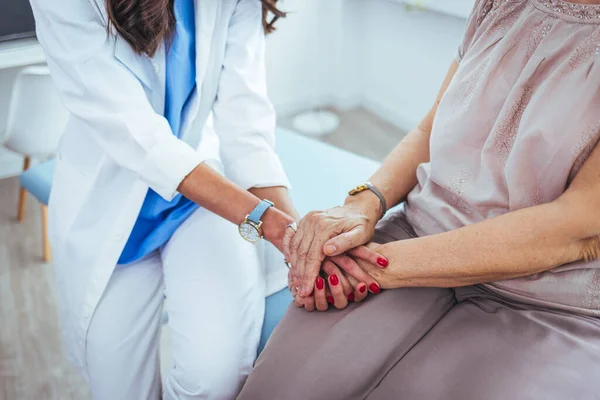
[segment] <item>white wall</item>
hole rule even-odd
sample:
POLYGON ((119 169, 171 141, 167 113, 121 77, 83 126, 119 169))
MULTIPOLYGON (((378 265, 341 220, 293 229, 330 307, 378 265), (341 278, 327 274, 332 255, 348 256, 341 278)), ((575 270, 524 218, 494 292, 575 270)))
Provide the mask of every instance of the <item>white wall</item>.
MULTIPOLYGON (((322 105, 333 105, 343 109, 361 105, 404 129, 411 129, 429 109, 463 35, 465 18, 429 11, 409 10, 398 0, 285 0, 284 8, 292 12, 287 19, 280 21, 278 32, 269 38, 267 53, 268 82, 271 98, 280 116, 322 105)), ((461 0, 456 15, 466 15, 470 0, 461 0)))
POLYGON ((339 98, 352 91, 352 85, 345 85, 347 72, 342 65, 348 52, 344 39, 344 20, 345 0, 285 0, 282 7, 289 13, 287 18, 278 22, 276 32, 267 38, 267 77, 270 97, 279 112, 285 114, 325 104, 336 103, 339 98))
MULTIPOLYGON (((18 71, 18 68, 10 68, 8 69, 0 69, 0 143, 2 142, 4 134, 3 130, 6 125, 6 121, 8 112, 8 108, 12 85, 18 71)), ((5 177, 12 176, 19 174, 23 165, 23 160, 22 156, 16 154, 0 146, 0 179, 5 177)))
POLYGON ((363 72, 362 76, 364 105, 404 129, 410 129, 424 116, 434 102, 436 94, 450 64, 456 54, 456 50, 462 38, 465 25, 465 19, 428 11, 407 11, 406 7, 396 2, 384 0, 369 0, 368 3, 360 0, 351 0, 349 4, 361 3, 364 10, 361 14, 365 17, 364 27, 363 72))

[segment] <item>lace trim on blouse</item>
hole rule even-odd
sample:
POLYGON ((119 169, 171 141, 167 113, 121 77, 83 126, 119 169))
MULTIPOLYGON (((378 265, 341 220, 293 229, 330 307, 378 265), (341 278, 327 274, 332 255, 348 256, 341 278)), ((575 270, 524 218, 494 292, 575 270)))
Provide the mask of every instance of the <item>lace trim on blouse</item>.
POLYGON ((548 11, 556 15, 581 22, 593 22, 600 23, 600 5, 594 4, 582 4, 574 3, 563 0, 531 0, 540 8, 544 8, 548 11))

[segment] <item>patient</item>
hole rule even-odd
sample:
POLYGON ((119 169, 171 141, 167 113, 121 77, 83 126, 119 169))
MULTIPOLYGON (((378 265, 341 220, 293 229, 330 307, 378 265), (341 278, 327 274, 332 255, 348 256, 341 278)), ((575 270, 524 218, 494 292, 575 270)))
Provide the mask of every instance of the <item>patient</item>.
MULTIPOLYGON (((309 309, 327 310, 327 296, 339 290, 342 277, 352 286, 365 281, 364 273, 379 283, 369 285, 369 298, 361 304, 343 302, 343 295, 330 300, 339 310, 311 314, 293 306, 275 331, 239 398, 244 399, 383 399, 598 399, 600 388, 600 146, 600 1, 528 0, 477 0, 463 41, 430 113, 393 151, 369 182, 384 196, 384 203, 370 189, 349 197, 344 207, 309 214, 286 239, 287 253, 292 265, 291 284, 298 305, 309 309), (346 272, 339 276, 330 272, 336 255, 367 242, 390 262, 386 269, 361 262, 337 266, 346 272), (403 202, 404 206, 391 211, 375 226, 385 204, 394 205, 403 202), (327 272, 328 284, 318 275, 327 272)), ((353 288, 342 288, 345 295, 353 288)))

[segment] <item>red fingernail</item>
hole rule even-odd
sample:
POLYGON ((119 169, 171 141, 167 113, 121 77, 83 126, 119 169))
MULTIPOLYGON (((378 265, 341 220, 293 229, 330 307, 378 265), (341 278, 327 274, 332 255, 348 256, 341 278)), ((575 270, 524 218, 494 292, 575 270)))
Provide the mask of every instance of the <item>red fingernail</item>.
POLYGON ((366 289, 367 289, 366 285, 361 285, 359 288, 360 293, 365 293, 366 289))
POLYGON ((387 267, 389 264, 388 260, 382 257, 379 257, 377 260, 377 264, 381 266, 382 267, 387 267))
POLYGON ((375 294, 379 294, 381 290, 379 286, 374 283, 372 283, 369 287, 370 290, 375 294))
POLYGON ((354 299, 355 297, 353 292, 349 293, 347 297, 349 301, 354 301, 354 299))
POLYGON ((331 285, 336 286, 339 284, 339 280, 336 274, 334 274, 329 277, 329 278, 331 285))
POLYGON ((331 296, 327 296, 326 300, 327 300, 328 303, 333 304, 334 304, 334 298, 331 296))
POLYGON ((316 280, 316 286, 318 290, 322 290, 324 287, 324 279, 320 277, 319 276, 316 280))

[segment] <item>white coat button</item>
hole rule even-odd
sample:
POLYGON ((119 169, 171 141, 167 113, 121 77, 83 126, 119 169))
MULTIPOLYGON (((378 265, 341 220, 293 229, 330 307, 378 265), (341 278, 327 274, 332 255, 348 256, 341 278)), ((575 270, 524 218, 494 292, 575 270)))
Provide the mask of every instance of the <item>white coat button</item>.
POLYGON ((115 241, 119 241, 123 240, 124 236, 123 234, 118 233, 114 235, 114 239, 115 241))

